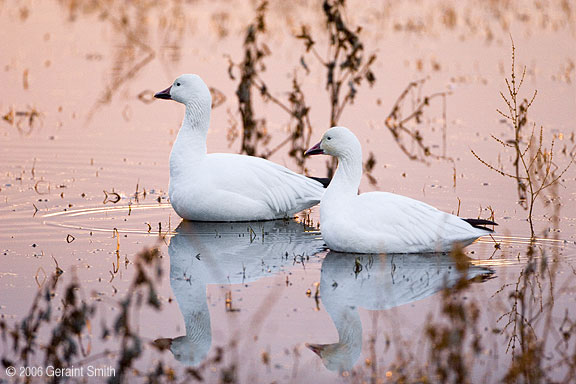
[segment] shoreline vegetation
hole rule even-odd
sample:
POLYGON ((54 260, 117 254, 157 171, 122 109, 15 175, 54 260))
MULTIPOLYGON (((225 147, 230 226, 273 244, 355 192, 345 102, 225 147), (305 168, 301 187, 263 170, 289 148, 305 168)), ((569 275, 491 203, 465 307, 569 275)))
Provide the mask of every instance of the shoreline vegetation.
MULTIPOLYGON (((68 233, 62 239, 70 248, 93 242, 113 264, 103 273, 110 292, 95 292, 78 267, 62 267, 64 255, 51 254, 52 271, 40 267, 28 279, 34 283, 34 298, 23 315, 0 316, 0 331, 2 372, 16 367, 15 376, 0 382, 81 382, 91 376, 114 382, 244 382, 251 378, 279 373, 277 382, 298 380, 310 355, 323 373, 335 361, 345 361, 328 376, 319 375, 319 381, 337 379, 348 382, 442 383, 572 383, 576 378, 576 320, 569 299, 575 292, 574 234, 559 231, 571 200, 566 191, 574 184, 573 165, 576 158, 575 134, 531 120, 536 105, 552 102, 542 97, 547 92, 525 91, 537 71, 530 64, 519 66, 518 54, 525 48, 512 40, 511 23, 534 23, 549 32, 565 28, 574 32, 576 8, 565 0, 544 7, 539 14, 514 9, 514 2, 491 1, 471 11, 463 11, 457 3, 448 1, 429 17, 393 19, 401 5, 389 5, 369 16, 352 17, 353 2, 327 0, 313 5, 315 20, 284 10, 298 52, 289 56, 275 47, 279 2, 265 1, 254 2, 254 13, 238 28, 230 10, 218 10, 208 21, 221 40, 237 33, 241 52, 221 58, 229 67, 221 75, 235 88, 229 94, 212 87, 214 107, 227 106, 226 142, 243 153, 266 158, 285 151, 300 173, 309 174, 309 164, 303 155, 314 134, 344 121, 360 99, 374 96, 373 89, 395 73, 380 73, 378 65, 385 60, 403 60, 398 57, 388 57, 372 36, 395 33, 438 35, 440 30, 487 42, 511 40, 511 64, 503 74, 505 88, 499 95, 504 107, 480 112, 501 117, 501 126, 484 128, 476 144, 487 137, 500 145, 493 147, 471 144, 468 155, 477 159, 481 168, 513 182, 519 208, 509 210, 526 221, 526 237, 503 232, 489 237, 467 252, 457 248, 448 255, 422 256, 419 263, 402 255, 350 255, 345 261, 324 249, 315 254, 282 251, 282 260, 257 259, 257 269, 269 273, 266 285, 258 288, 256 307, 240 293, 249 286, 249 264, 235 272, 243 284, 219 283, 220 296, 202 293, 202 306, 223 308, 231 337, 225 344, 215 342, 198 365, 179 364, 176 338, 155 339, 141 332, 149 314, 161 315, 175 300, 162 294, 167 279, 165 249, 175 234, 171 215, 166 223, 143 220, 138 230, 123 231, 117 222, 108 232, 100 222, 65 227, 67 232, 80 228, 86 236, 68 233), (289 325, 300 311, 330 319, 337 343, 287 346, 280 352, 265 349, 247 354, 240 340, 265 328, 282 293, 306 302, 281 320, 289 325), (370 295, 359 290, 358 305, 338 306, 338 287, 375 284, 375 276, 390 278, 393 290, 403 278, 412 278, 414 300, 429 300, 431 311, 419 313, 405 305, 410 321, 395 318, 398 308, 379 309, 373 304, 385 291, 370 295), (427 284, 432 272, 439 270, 457 271, 462 277, 427 295, 414 295, 417 283, 427 284), (158 237, 153 246, 140 246, 139 253, 124 252, 121 246, 129 232, 158 237), (305 275, 317 279, 304 291, 282 291, 300 285, 305 275), (249 312, 252 323, 232 326, 237 319, 249 312), (308 84, 321 81, 321 93, 312 93, 308 84), (275 61, 282 62, 283 73, 272 72, 275 61), (100 243, 92 233, 111 235, 100 243), (419 327, 411 333, 403 332, 402 325, 419 327), (370 31, 381 17, 382 31, 370 31), (275 136, 274 126, 281 126, 282 137, 275 136), (472 270, 484 272, 469 278, 472 270), (496 360, 499 367, 486 370, 496 360), (386 327, 395 321, 397 329, 386 327)), ((115 39, 107 75, 83 122, 87 128, 126 92, 124 87, 156 62, 168 74, 192 43, 186 40, 195 16, 178 0, 163 4, 110 1, 88 2, 60 1, 58 5, 70 24, 82 20, 107 22, 115 39)), ((432 57, 413 65, 415 80, 407 80, 397 95, 391 91, 393 103, 385 106, 377 96, 371 103, 386 111, 375 121, 361 115, 371 141, 385 135, 402 155, 392 161, 451 166, 454 191, 463 172, 452 149, 461 143, 451 143, 454 98, 461 97, 457 88, 438 88, 434 75, 443 65, 432 57)), ((31 102, 26 107, 2 104, 2 124, 28 138, 50 126, 50 113, 31 102)), ((164 192, 144 187, 139 180, 134 193, 124 193, 107 185, 98 187, 98 206, 118 208, 129 199, 127 215, 138 214, 138 206, 152 198, 155 207, 167 206, 164 192)), ((67 184, 45 179, 43 165, 34 158, 30 173, 35 200, 29 204, 32 218, 42 220, 48 196, 66 200, 67 184)), ((230 229, 210 231, 210 241, 222 241, 231 234, 251 244, 273 242, 278 233, 253 225, 238 233, 230 229)), ((389 168, 387 154, 371 149, 362 166, 370 186, 383 183, 378 170, 389 168)), ((308 211, 292 223, 319 238, 322 223, 314 223, 308 211)), ((554 79, 569 84, 576 83, 574 62, 565 62, 554 79)), ((186 333, 205 320, 206 313, 193 306, 183 321, 192 324, 186 333)), ((169 278, 192 287, 193 274, 187 270, 169 278)), ((15 11, 24 23, 35 11, 32 5, 22 5, 15 11)), ((509 215, 487 206, 478 214, 493 219, 509 215)), ((34 75, 27 69, 21 75, 24 90, 33 87, 34 75)), ((217 258, 218 254, 192 252, 189 256, 200 262, 217 258)), ((496 199, 498 184, 489 191, 479 190, 486 202, 496 199)), ((91 158, 89 171, 97 176, 105 169, 91 158)), ((137 94, 138 103, 152 103, 149 90, 137 94)), ((89 51, 86 60, 92 65, 104 59, 89 51)), ((48 256, 27 239, 37 258, 48 256)), ((219 331, 208 315, 208 327, 217 339, 219 331)), ((127 103, 121 117, 130 122, 132 112, 127 103)), ((336 163, 327 161, 325 174, 332 176, 336 163)), ((70 203, 65 209, 76 215, 85 214, 70 203)), ((247 341, 258 346, 258 335, 247 341)), ((75 248, 73 258, 85 257, 75 248)), ((286 338, 281 327, 278 338, 286 338)), ((0 191, 12 187, 4 183, 0 191)))

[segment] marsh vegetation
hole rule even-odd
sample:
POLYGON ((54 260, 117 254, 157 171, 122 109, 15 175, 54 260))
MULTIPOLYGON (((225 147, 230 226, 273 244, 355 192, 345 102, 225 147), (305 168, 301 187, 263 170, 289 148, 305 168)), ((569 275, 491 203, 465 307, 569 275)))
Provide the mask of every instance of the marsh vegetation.
MULTIPOLYGON (((7 377, 7 367, 108 368, 108 382, 296 382, 317 381, 425 383, 445 382, 570 383, 576 379, 576 349, 573 296, 576 290, 576 245, 574 188, 576 72, 573 59, 564 47, 575 44, 576 8, 567 1, 526 3, 490 1, 482 5, 448 0, 439 4, 416 1, 359 5, 339 0, 316 2, 124 2, 111 0, 92 2, 63 1, 0 3, 0 16, 5 26, 2 82, 9 91, 0 102, 0 261, 0 382, 44 382, 38 375, 7 377), (261 223, 215 224, 181 223, 167 201, 169 151, 183 113, 177 106, 153 104, 153 91, 185 71, 200 73, 212 89, 213 111, 208 143, 210 152, 230 151, 265 157, 308 175, 331 176, 336 163, 302 157, 312 140, 332 125, 346 125, 360 137, 367 156, 362 190, 380 189, 414 197, 462 216, 495 219, 499 231, 463 250, 433 255, 342 255, 324 249, 317 208, 292 220, 261 223)), ((53 382, 82 382, 87 377, 47 378, 53 382)))

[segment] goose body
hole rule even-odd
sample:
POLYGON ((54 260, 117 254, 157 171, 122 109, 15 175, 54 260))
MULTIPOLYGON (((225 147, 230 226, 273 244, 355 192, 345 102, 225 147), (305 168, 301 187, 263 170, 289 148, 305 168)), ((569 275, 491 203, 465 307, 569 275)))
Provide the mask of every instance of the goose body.
POLYGON ((290 217, 296 213, 319 203, 324 190, 320 182, 294 172, 282 166, 261 158, 234 154, 207 154, 206 139, 210 121, 211 105, 211 94, 203 80, 198 75, 186 74, 176 79, 171 87, 154 95, 157 98, 175 100, 185 105, 186 109, 185 116, 170 155, 170 180, 169 195, 172 206, 178 215, 185 219, 195 221, 238 221, 269 220, 290 217))
MULTIPOLYGON (((355 253, 420 253, 449 251, 457 244, 464 246, 471 244, 479 237, 488 234, 491 230, 474 226, 465 220, 453 215, 441 211, 423 202, 393 193, 381 192, 358 193, 362 172, 362 154, 360 142, 351 131, 343 127, 333 127, 324 134, 322 141, 309 150, 306 154, 328 154, 338 157, 338 168, 322 199, 320 207, 320 218, 322 234, 327 245, 332 251, 355 253)), ((483 224, 496 224, 488 221, 478 220, 483 224)))

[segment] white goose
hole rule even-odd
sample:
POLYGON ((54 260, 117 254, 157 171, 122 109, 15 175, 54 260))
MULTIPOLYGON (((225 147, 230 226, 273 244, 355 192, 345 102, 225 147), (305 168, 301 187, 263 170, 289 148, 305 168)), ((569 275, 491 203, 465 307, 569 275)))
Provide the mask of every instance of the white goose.
POLYGON ((470 244, 480 237, 493 231, 478 225, 497 225, 489 220, 471 219, 463 219, 441 211, 425 203, 403 196, 385 192, 374 192, 358 194, 362 173, 362 152, 360 142, 350 130, 344 127, 334 127, 325 132, 320 142, 306 152, 306 155, 326 154, 338 157, 338 168, 322 199, 320 207, 320 218, 322 235, 328 247, 333 251, 355 253, 413 253, 442 252, 451 250, 457 242, 461 247, 470 244))
POLYGON ((206 137, 209 126, 212 100, 209 89, 199 76, 192 74, 186 74, 177 78, 169 88, 155 94, 156 98, 178 101, 186 106, 185 116, 170 155, 170 180, 169 195, 172 206, 178 215, 187 220, 204 221, 235 221, 268 220, 289 217, 298 212, 318 204, 324 191, 321 182, 295 173, 284 167, 264 159, 250 156, 231 154, 207 154, 206 145, 206 137))

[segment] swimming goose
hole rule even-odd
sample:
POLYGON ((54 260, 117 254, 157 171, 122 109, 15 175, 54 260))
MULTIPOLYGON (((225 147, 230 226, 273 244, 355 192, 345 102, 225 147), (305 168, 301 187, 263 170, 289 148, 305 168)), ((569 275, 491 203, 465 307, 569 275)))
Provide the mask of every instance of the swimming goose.
POLYGON ((333 127, 324 134, 322 140, 307 151, 305 155, 326 154, 338 157, 338 166, 335 175, 323 196, 320 206, 320 219, 322 235, 328 247, 333 251, 355 253, 421 253, 450 251, 457 242, 461 246, 469 245, 479 237, 491 233, 491 230, 479 225, 497 225, 489 220, 465 219, 443 212, 425 203, 403 196, 385 192, 374 192, 358 194, 362 173, 362 152, 360 142, 350 130, 344 127, 333 127))
POLYGON ((170 178, 169 195, 172 206, 178 215, 186 220, 205 221, 240 221, 267 220, 290 217, 298 212, 318 204, 324 190, 321 182, 293 172, 282 166, 261 158, 235 154, 207 154, 206 139, 209 126, 212 100, 209 89, 201 78, 194 74, 186 74, 177 78, 171 86, 164 90, 155 94, 156 98, 173 100, 184 104, 186 109, 183 121, 170 155, 170 178))

